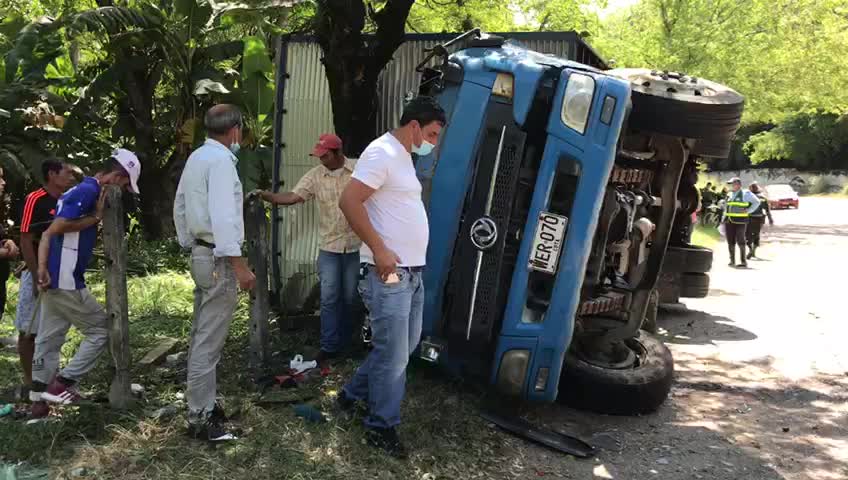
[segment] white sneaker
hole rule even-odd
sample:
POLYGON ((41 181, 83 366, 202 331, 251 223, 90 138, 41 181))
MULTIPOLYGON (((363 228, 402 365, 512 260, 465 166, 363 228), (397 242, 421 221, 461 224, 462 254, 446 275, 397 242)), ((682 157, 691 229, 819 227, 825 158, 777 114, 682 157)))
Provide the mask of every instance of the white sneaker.
POLYGON ((303 355, 296 355, 290 362, 290 368, 294 374, 299 374, 312 369, 317 368, 318 365, 316 361, 311 361, 303 362, 303 355))

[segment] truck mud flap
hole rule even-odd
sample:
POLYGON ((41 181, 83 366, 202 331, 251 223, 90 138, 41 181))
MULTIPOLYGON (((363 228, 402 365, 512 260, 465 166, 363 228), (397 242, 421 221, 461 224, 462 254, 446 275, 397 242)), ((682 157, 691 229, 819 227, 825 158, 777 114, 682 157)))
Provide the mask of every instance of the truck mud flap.
POLYGON ((517 436, 579 458, 589 458, 595 455, 596 449, 587 443, 575 437, 543 428, 536 427, 524 420, 517 417, 507 417, 491 412, 481 412, 480 417, 517 436))

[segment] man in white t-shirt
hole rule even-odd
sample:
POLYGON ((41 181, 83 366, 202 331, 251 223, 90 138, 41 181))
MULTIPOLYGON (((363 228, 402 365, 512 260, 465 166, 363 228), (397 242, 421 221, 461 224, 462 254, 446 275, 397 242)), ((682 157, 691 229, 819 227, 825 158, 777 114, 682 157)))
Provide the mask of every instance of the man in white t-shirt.
POLYGON ((398 128, 376 139, 363 151, 352 175, 352 179, 341 195, 339 205, 353 230, 364 242, 360 252, 361 268, 359 289, 370 316, 373 349, 353 377, 344 387, 336 402, 342 410, 351 410, 357 401, 367 401, 369 414, 365 421, 368 443, 400 458, 406 457, 406 452, 396 432, 396 427, 400 422, 400 407, 405 391, 406 367, 410 356, 420 340, 424 298, 422 271, 425 264, 429 232, 428 219, 421 196, 422 187, 416 175, 411 153, 423 156, 430 154, 438 142, 440 133, 446 122, 445 112, 431 97, 416 97, 405 106, 398 128))

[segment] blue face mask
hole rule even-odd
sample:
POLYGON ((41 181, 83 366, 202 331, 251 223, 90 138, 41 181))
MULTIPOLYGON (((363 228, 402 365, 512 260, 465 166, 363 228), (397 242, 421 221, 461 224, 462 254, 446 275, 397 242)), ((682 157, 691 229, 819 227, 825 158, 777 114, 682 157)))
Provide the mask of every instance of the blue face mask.
POLYGON ((413 145, 412 152, 419 156, 424 156, 429 155, 436 146, 423 139, 421 146, 417 146, 413 145))
POLYGON ((229 149, 234 155, 237 154, 240 149, 240 144, 236 142, 234 142, 230 144, 229 149))

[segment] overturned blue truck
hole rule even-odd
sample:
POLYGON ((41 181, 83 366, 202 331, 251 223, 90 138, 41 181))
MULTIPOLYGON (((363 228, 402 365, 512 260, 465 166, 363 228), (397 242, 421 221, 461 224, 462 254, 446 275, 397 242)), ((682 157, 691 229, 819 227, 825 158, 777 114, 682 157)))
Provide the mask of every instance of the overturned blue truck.
POLYGON ((675 289, 674 296, 706 296, 713 253, 689 244, 692 214, 698 206, 697 164, 727 154, 742 113, 744 97, 723 85, 680 73, 640 69, 603 70, 526 49, 501 38, 473 31, 434 49, 418 67, 422 75, 419 93, 436 97, 450 119, 437 151, 415 161, 432 227, 427 262, 424 332, 418 355, 459 375, 483 379, 502 394, 545 403, 559 399, 577 407, 612 414, 635 414, 653 411, 666 399, 674 376, 671 351, 655 336, 657 306, 662 288, 675 289), (461 46, 453 54, 447 51, 454 43, 461 46))

